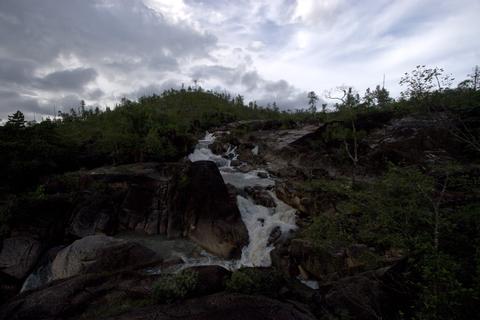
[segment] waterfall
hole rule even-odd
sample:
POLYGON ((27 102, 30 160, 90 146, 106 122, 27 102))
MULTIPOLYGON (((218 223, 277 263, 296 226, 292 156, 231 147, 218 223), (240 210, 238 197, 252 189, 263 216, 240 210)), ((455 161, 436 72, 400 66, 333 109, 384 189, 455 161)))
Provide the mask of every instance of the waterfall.
MULTIPOLYGON (((275 207, 269 208, 257 204, 249 197, 237 196, 237 204, 243 221, 247 229, 249 237, 249 244, 242 249, 242 254, 240 260, 234 262, 230 261, 221 262, 217 259, 213 259, 209 257, 200 261, 186 261, 187 266, 193 263, 205 264, 209 262, 229 267, 230 270, 244 266, 251 267, 267 267, 271 265, 270 253, 274 248, 273 244, 269 244, 269 240, 273 231, 281 232, 281 237, 285 238, 292 230, 296 229, 295 220, 295 210, 277 198, 273 192, 268 191, 275 203, 275 207)), ((230 166, 231 160, 237 159, 236 148, 230 147, 223 156, 215 154, 207 147, 215 141, 215 135, 207 132, 204 138, 199 141, 193 153, 187 157, 193 162, 203 160, 214 161, 218 167, 225 183, 229 183, 242 191, 246 187, 260 187, 264 189, 272 189, 275 185, 275 181, 269 177, 268 173, 263 170, 258 169, 245 173, 240 172, 234 167, 230 166), (261 178, 258 173, 263 173, 261 178)), ((258 154, 258 147, 256 147, 253 153, 258 154)))

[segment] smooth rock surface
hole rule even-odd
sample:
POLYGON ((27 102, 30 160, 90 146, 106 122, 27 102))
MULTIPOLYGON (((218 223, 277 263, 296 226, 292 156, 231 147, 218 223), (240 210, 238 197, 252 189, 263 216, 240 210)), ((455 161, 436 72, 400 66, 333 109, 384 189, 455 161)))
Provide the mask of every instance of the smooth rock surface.
POLYGON ((52 279, 60 279, 70 277, 79 274, 105 272, 122 269, 129 266, 147 263, 153 259, 155 255, 153 251, 137 243, 129 241, 116 239, 102 235, 96 235, 83 238, 74 242, 69 246, 59 252, 52 263, 52 279))
POLYGON ((17 279, 21 279, 26 277, 37 261, 41 252, 41 243, 37 240, 26 237, 12 237, 4 240, 0 254, 0 271, 17 279))

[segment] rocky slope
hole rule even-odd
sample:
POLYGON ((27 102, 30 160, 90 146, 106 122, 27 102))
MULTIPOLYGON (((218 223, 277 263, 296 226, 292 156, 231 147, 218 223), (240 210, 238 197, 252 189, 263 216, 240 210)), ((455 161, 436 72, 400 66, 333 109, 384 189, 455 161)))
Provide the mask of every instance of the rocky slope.
MULTIPOLYGON (((320 178, 324 179, 351 178, 351 165, 345 156, 344 141, 329 134, 345 124, 334 122, 316 125, 293 125, 289 129, 274 121, 250 121, 233 123, 217 130, 217 138, 202 147, 203 152, 209 147, 208 161, 169 163, 143 163, 77 172, 51 179, 44 187, 44 193, 36 199, 18 203, 18 210, 22 215, 13 220, 8 236, 0 244, 0 291, 4 303, 0 309, 0 319, 63 319, 110 318, 111 312, 95 313, 95 309, 104 306, 121 309, 112 319, 224 319, 227 314, 229 319, 311 319, 340 314, 346 309, 358 319, 392 319, 407 298, 403 278, 407 263, 401 252, 382 257, 382 266, 373 268, 362 259, 372 249, 362 243, 321 250, 315 249, 310 241, 299 236, 302 229, 311 222, 311 212, 335 212, 337 200, 328 194, 301 188, 305 181, 320 178), (281 272, 285 281, 274 297, 228 293, 223 290, 231 272, 217 265, 198 268, 199 280, 194 293, 179 302, 163 305, 151 304, 152 287, 160 277, 159 272, 187 267, 188 258, 217 257, 212 264, 234 261, 230 266, 248 265, 244 256, 261 249, 248 247, 261 241, 262 254, 267 252, 268 259, 255 260, 248 255, 248 261, 260 261, 257 266, 272 266, 281 272), (165 252, 165 247, 150 246, 125 236, 133 234, 164 243, 168 241, 186 241, 195 248, 177 255, 165 252), (281 215, 296 209, 296 221, 282 220, 281 215), (294 222, 300 229, 296 234, 292 232, 294 222), (137 302, 150 301, 141 307, 137 302), (263 232, 261 240, 254 237, 263 232), (18 294, 23 284, 24 291, 18 294)), ((371 181, 380 175, 387 162, 414 163, 424 167, 459 157, 458 146, 449 134, 432 120, 411 118, 391 119, 388 114, 378 114, 376 119, 359 119, 357 129, 366 132, 358 147, 359 159, 355 174, 357 181, 371 181)))

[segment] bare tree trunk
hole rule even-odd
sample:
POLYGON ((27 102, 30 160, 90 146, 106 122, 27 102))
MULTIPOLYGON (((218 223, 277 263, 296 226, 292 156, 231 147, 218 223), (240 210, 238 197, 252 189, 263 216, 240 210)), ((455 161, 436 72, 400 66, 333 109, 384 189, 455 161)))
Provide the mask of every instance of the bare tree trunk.
POLYGON ((356 174, 358 162, 358 145, 356 131, 356 127, 353 118, 351 122, 352 126, 353 144, 353 155, 350 150, 350 149, 346 140, 344 140, 344 143, 346 151, 353 164, 352 169, 352 186, 355 185, 356 181, 356 174))

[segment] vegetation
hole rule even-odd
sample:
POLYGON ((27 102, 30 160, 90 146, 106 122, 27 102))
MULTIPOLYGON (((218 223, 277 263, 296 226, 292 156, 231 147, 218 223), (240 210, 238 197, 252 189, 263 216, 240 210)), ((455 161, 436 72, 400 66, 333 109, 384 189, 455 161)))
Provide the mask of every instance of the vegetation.
POLYGON ((23 114, 19 111, 10 117, 6 125, 0 128, 0 192, 17 192, 32 189, 47 175, 84 168, 91 168, 103 165, 128 163, 142 161, 176 161, 190 152, 196 142, 196 138, 210 128, 238 120, 261 119, 274 119, 281 120, 289 117, 286 113, 258 107, 252 108, 243 105, 243 100, 241 96, 233 98, 227 94, 204 91, 200 88, 194 90, 169 90, 160 95, 155 95, 140 98, 137 102, 124 99, 112 110, 101 111, 97 108, 87 110, 83 103, 77 110, 73 109, 68 112, 59 112, 58 117, 37 123, 26 123, 23 114))
POLYGON ((226 281, 226 287, 227 291, 246 294, 262 294, 271 296, 275 296, 283 285, 283 278, 278 272, 269 269, 247 268, 243 268, 233 272, 231 278, 226 281))
POLYGON ((167 303, 172 302, 176 300, 185 298, 194 290, 197 285, 198 275, 195 271, 185 270, 176 274, 163 274, 158 282, 154 285, 153 292, 153 297, 155 301, 163 303, 167 303))
MULTIPOLYGON (((311 215, 314 221, 301 234, 320 248, 345 247, 358 242, 374 249, 375 262, 395 253, 409 258, 408 283, 412 290, 411 307, 401 312, 406 319, 468 319, 476 317, 475 308, 480 303, 480 192, 478 171, 480 155, 480 96, 478 67, 456 88, 451 88, 452 77, 442 69, 417 66, 413 71, 404 75, 399 83, 406 89, 396 101, 384 87, 368 88, 362 97, 353 87, 341 86, 326 95, 336 101, 333 111, 327 112, 325 104, 317 113, 318 97, 314 91, 308 93, 308 109, 295 112, 279 111, 275 103, 272 108, 262 108, 255 103, 245 106, 242 97, 196 89, 174 90, 132 101, 125 99, 112 110, 88 110, 83 103, 78 109, 60 113, 56 118, 37 123, 27 123, 19 110, 9 117, 7 124, 0 129, 0 238, 8 234, 8 224, 11 219, 21 219, 48 196, 41 186, 46 177, 78 169, 143 161, 176 161, 191 152, 197 138, 207 130, 233 121, 266 119, 278 121, 284 128, 294 127, 297 122, 322 122, 326 124, 318 142, 328 146, 337 166, 347 168, 348 176, 330 180, 311 177, 304 184, 304 191, 313 198, 322 198, 333 209, 325 212, 325 205, 315 203, 311 215), (417 164, 400 161, 367 163, 362 156, 369 133, 374 128, 379 128, 392 119, 406 116, 429 120, 438 128, 447 129, 449 144, 462 151, 447 161, 417 164), (376 165, 376 176, 371 179, 360 179, 359 169, 376 165)), ((284 280, 274 272, 249 268, 236 271, 226 283, 228 291, 249 294, 276 295, 284 280)), ((178 274, 162 276, 154 288, 153 297, 158 302, 169 302, 187 297, 197 285, 196 273, 185 271, 178 274)), ((66 189, 75 190, 76 183, 65 175, 66 189)), ((248 126, 239 126, 237 134, 248 133, 248 126)), ((316 152, 319 146, 312 142, 311 152, 316 152)))

